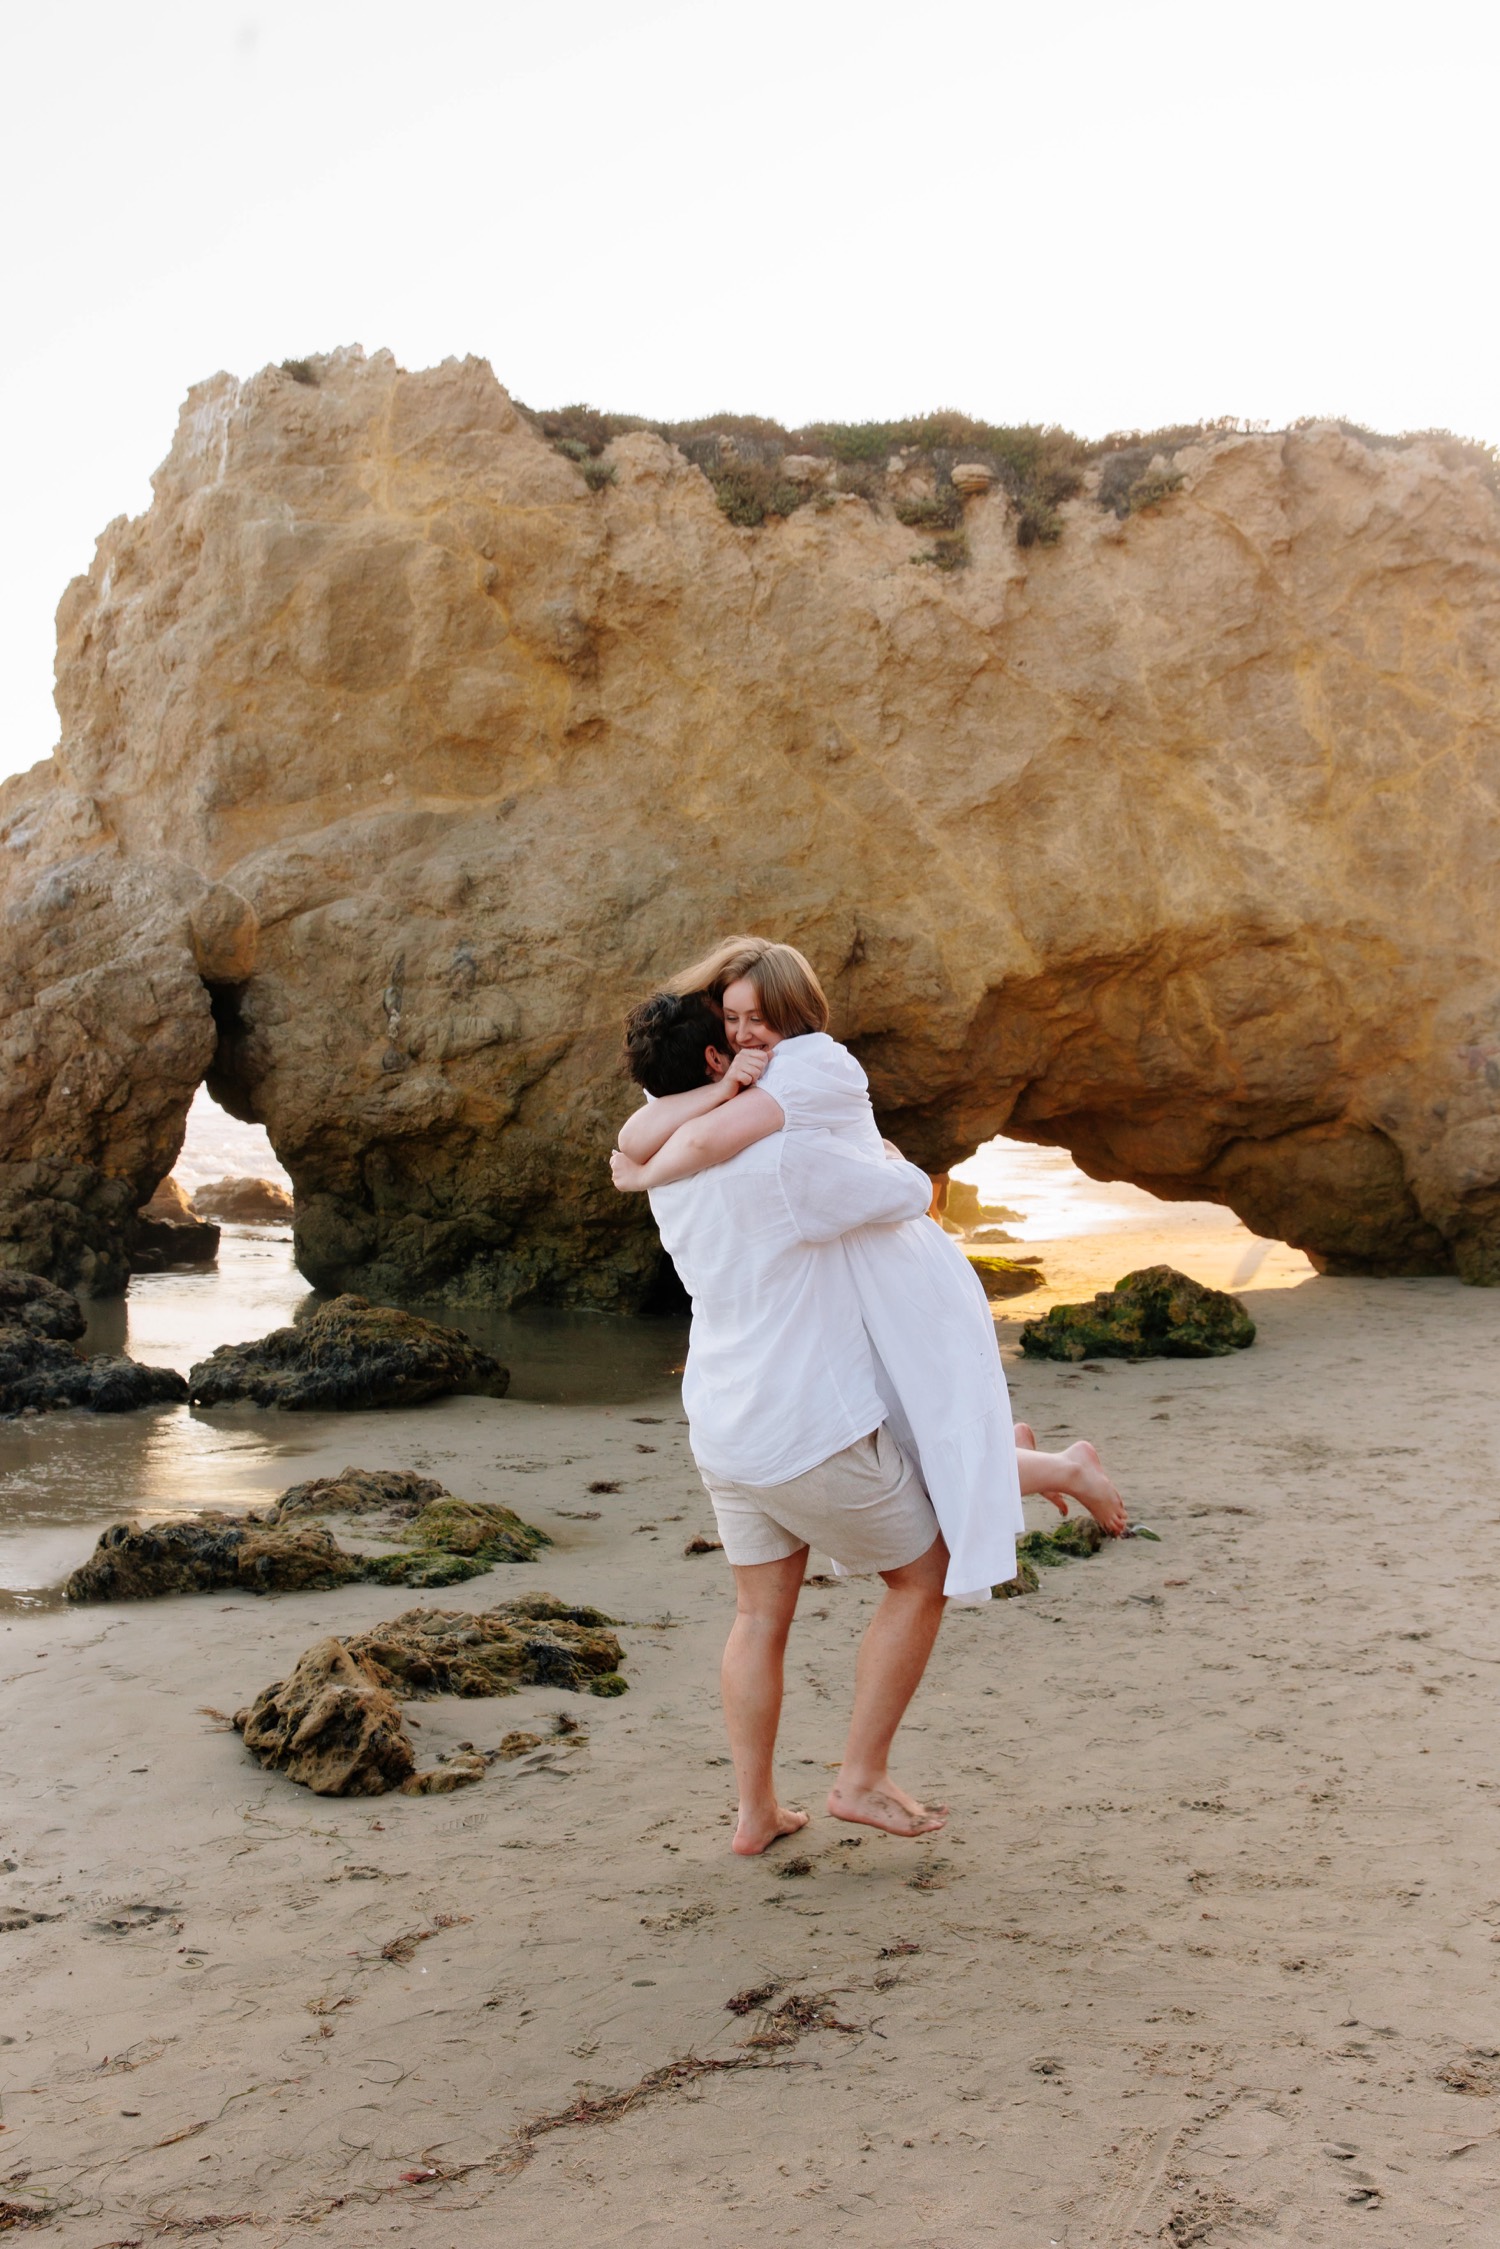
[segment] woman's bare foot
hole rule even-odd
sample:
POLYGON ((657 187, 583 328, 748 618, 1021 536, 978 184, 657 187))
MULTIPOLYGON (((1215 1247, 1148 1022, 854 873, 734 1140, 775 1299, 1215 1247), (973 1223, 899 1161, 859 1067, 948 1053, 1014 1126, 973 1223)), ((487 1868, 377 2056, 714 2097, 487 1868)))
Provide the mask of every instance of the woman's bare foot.
MULTIPOLYGON (((1014 1441, 1018 1449, 1033 1451, 1038 1449, 1033 1428, 1022 1420, 1014 1423, 1014 1441)), ((1067 1495, 1059 1491, 1048 1491, 1035 1495, 1046 1499, 1065 1518, 1068 1513, 1067 1495)))
POLYGON ((1080 1441, 1065 1449, 1060 1458, 1075 1465, 1066 1488, 1090 1513, 1108 1535, 1121 1536, 1128 1525, 1128 1516, 1120 1494, 1104 1471, 1095 1447, 1086 1441, 1080 1441))
POLYGON ((827 1808, 831 1816, 854 1823, 866 1824, 901 1838, 915 1839, 939 1832, 947 1822, 948 1806, 924 1806, 885 1775, 877 1782, 858 1786, 838 1779, 830 1791, 827 1808))
POLYGON ((741 1810, 732 1844, 733 1851, 739 1855, 761 1855, 775 1840, 798 1832, 808 1824, 810 1815, 805 1811, 783 1807, 778 1804, 771 1815, 759 1814, 753 1815, 741 1810))

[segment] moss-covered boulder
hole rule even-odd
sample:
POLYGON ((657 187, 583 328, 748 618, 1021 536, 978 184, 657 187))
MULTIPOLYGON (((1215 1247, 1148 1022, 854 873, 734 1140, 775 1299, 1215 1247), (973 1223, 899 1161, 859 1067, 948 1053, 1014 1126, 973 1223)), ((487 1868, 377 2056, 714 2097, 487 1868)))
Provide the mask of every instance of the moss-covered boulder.
POLYGON ((509 1370, 459 1332, 399 1310, 373 1305, 361 1296, 341 1295, 295 1324, 246 1344, 222 1347, 190 1371, 189 1390, 194 1405, 209 1407, 242 1400, 294 1410, 344 1410, 417 1403, 446 1394, 504 1397, 509 1386, 509 1370))
MULTIPOLYGON (((366 1795, 398 1788, 413 1794, 442 1794, 481 1779, 486 1759, 459 1752, 421 1774, 399 1702, 445 1694, 479 1697, 507 1695, 526 1684, 611 1695, 626 1692, 622 1650, 604 1613, 540 1594, 476 1614, 415 1608, 355 1637, 323 1639, 307 1650, 286 1680, 274 1682, 233 1717, 246 1745, 262 1764, 323 1795, 366 1795)), ((503 1758, 535 1745, 540 1737, 512 1734, 499 1747, 503 1758)), ((577 1731, 576 1721, 559 1722, 559 1731, 577 1731)))
POLYGON ((144 1599, 189 1592, 247 1590, 259 1593, 330 1589, 364 1577, 363 1558, 343 1553, 324 1526, 309 1524, 278 1530, 259 1518, 204 1515, 142 1525, 132 1522, 114 1524, 102 1533, 91 1558, 70 1575, 63 1589, 66 1601, 77 1603, 144 1599))
POLYGON ((509 1508, 497 1503, 475 1503, 445 1495, 427 1504, 410 1524, 405 1534, 416 1547, 477 1561, 488 1567, 501 1563, 532 1562, 540 1548, 553 1543, 547 1533, 527 1523, 509 1508))
POLYGON ((1224 1355, 1252 1344, 1257 1330, 1241 1302, 1234 1296, 1205 1286, 1167 1266, 1156 1266, 1125 1275, 1111 1291, 1102 1292, 1086 1303, 1054 1306, 1045 1314, 1024 1324, 1021 1337, 1022 1351, 1033 1357, 1076 1362, 1091 1358, 1113 1357, 1138 1360, 1159 1356, 1192 1358, 1224 1355))
POLYGON ((292 1487, 268 1511, 185 1516, 152 1524, 118 1523, 102 1533, 94 1553, 65 1583, 64 1598, 72 1602, 143 1599, 178 1593, 234 1589, 261 1592, 324 1590, 358 1580, 432 1591, 464 1582, 500 1563, 530 1563, 551 1538, 503 1505, 467 1502, 413 1472, 346 1470, 339 1476, 292 1487), (355 1519, 359 1532, 400 1543, 394 1553, 349 1552, 317 1517, 326 1512, 355 1519))
POLYGON ((624 1656, 606 1615, 592 1608, 568 1605, 541 1593, 476 1613, 416 1609, 347 1641, 348 1650, 381 1683, 406 1700, 448 1693, 469 1697, 509 1694, 523 1683, 610 1695, 626 1690, 619 1668, 624 1656))
POLYGON ((438 1481, 409 1470, 365 1469, 349 1466, 335 1476, 312 1479, 288 1488, 275 1503, 275 1518, 283 1522, 299 1517, 337 1515, 381 1518, 394 1525, 412 1519, 431 1503, 450 1497, 438 1481))
POLYGON ((1037 1267, 996 1254, 971 1250, 965 1253, 988 1298, 995 1301, 1029 1293, 1043 1284, 1043 1275, 1037 1267))

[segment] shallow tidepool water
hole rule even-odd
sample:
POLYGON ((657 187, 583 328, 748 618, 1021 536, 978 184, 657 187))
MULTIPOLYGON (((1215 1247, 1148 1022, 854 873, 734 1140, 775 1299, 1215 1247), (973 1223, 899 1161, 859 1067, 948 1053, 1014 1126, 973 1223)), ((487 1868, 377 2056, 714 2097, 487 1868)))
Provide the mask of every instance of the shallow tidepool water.
MULTIPOLYGON (((114 1416, 72 1411, 0 1424, 0 1609, 51 1601, 68 1573, 87 1556, 103 1526, 136 1511, 171 1514, 262 1503, 308 1472, 302 1464, 347 1430, 351 1463, 408 1465, 440 1403, 383 1414, 291 1414, 241 1406, 200 1413, 183 1405, 114 1416)), ((93 1305, 85 1345, 186 1371, 222 1344, 244 1341, 289 1323, 311 1293, 293 1264, 289 1231, 225 1226, 218 1267, 136 1277, 125 1297, 93 1305)), ((629 1404, 675 1391, 674 1373, 686 1353, 686 1323, 560 1311, 473 1314, 436 1310, 435 1316, 464 1328, 512 1370, 511 1399, 550 1406, 629 1404)))

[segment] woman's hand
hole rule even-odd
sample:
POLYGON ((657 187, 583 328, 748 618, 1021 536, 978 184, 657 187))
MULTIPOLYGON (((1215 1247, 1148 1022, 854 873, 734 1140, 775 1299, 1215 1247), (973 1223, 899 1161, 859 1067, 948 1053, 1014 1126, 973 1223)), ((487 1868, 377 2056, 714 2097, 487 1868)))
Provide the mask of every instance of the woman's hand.
POLYGON ((624 1192, 645 1191, 645 1167, 617 1149, 610 1154, 610 1165, 613 1182, 617 1189, 624 1192))
POLYGON ((720 1082, 722 1087, 731 1089, 733 1094, 757 1084, 771 1056, 764 1050, 746 1048, 738 1052, 720 1082))

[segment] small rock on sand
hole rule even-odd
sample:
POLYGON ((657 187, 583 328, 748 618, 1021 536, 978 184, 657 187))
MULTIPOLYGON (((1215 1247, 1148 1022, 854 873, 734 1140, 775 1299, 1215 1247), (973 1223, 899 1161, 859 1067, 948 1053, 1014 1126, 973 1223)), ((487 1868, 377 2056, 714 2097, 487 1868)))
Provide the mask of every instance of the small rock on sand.
MULTIPOLYGON (((524 1683, 611 1695, 623 1692, 622 1649, 600 1611, 566 1605, 543 1593, 480 1613, 411 1610, 357 1637, 322 1639, 307 1650, 286 1680, 272 1683, 232 1721, 259 1762, 322 1795, 369 1795, 399 1787, 412 1794, 444 1793, 482 1778, 486 1760, 475 1753, 457 1752, 427 1773, 417 1774, 415 1754, 397 1696, 412 1699, 450 1693, 476 1697, 508 1694, 524 1683)), ((536 1738, 513 1735, 502 1744, 502 1756, 536 1746, 536 1738)))
POLYGON ((1248 1347, 1255 1340, 1255 1327, 1239 1298, 1208 1287, 1166 1265, 1128 1273, 1109 1291, 1102 1291, 1086 1303, 1053 1306, 1046 1314, 1025 1324, 1021 1336, 1022 1349, 1028 1356, 1073 1362, 1108 1356, 1136 1360, 1157 1356, 1194 1357, 1217 1356, 1248 1347))

